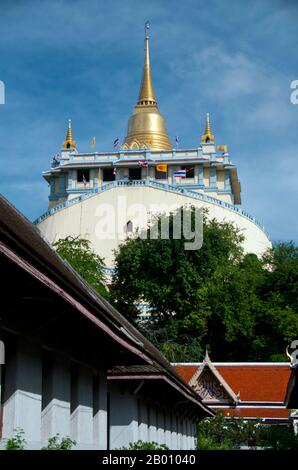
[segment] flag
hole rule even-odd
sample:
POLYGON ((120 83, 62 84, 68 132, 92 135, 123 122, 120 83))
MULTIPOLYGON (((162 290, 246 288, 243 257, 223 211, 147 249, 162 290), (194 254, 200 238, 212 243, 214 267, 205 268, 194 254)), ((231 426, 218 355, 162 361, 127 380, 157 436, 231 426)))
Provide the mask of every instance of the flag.
POLYGON ((86 185, 86 179, 84 173, 83 176, 82 181, 84 185, 85 187, 86 185))
POLYGON ((113 166, 113 175, 116 175, 117 171, 116 164, 119 160, 115 160, 112 162, 113 166))
POLYGON ((156 168, 157 171, 162 172, 167 172, 167 165, 165 164, 160 164, 162 165, 157 165, 156 168))
POLYGON ((59 162, 60 158, 60 157, 59 153, 56 153, 54 157, 53 156, 53 160, 56 162, 59 162))
POLYGON ((96 144, 96 140, 95 136, 91 139, 90 143, 90 147, 93 148, 94 148, 96 144))
POLYGON ((186 176, 186 170, 181 170, 174 172, 174 175, 173 176, 177 178, 185 178, 186 176))
POLYGON ((179 143, 179 137, 180 136, 176 135, 175 141, 178 146, 179 143))
POLYGON ((148 161, 144 160, 140 160, 139 159, 138 164, 144 167, 147 167, 148 165, 148 161))
POLYGON ((119 137, 118 137, 114 140, 113 147, 116 148, 119 144, 119 137))

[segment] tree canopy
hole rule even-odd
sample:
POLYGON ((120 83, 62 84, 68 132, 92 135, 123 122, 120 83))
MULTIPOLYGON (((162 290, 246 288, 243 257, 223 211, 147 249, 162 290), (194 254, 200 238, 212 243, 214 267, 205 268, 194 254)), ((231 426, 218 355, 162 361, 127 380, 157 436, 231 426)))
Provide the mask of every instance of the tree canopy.
MULTIPOLYGON (((147 237, 139 235, 125 241, 116 253, 115 272, 113 278, 111 298, 117 308, 130 320, 138 323, 139 328, 162 350, 171 361, 201 360, 206 347, 214 360, 286 360, 284 353, 287 344, 297 335, 298 327, 297 291, 298 287, 298 248, 292 243, 278 243, 260 259, 255 254, 244 254, 242 247, 243 236, 237 228, 230 223, 222 223, 204 218, 203 232, 204 240, 200 250, 184 250, 185 238, 173 239, 172 235, 173 213, 169 217, 170 227, 170 239, 150 239, 148 230, 147 237), (146 303, 151 313, 150 320, 139 322, 141 308, 146 303)), ((160 228, 161 216, 155 221, 160 228)), ((190 209, 193 217, 194 208, 190 209)))
POLYGON ((104 271, 105 265, 103 259, 98 256, 92 249, 90 246, 90 241, 79 237, 69 236, 63 239, 60 239, 53 245, 59 255, 70 264, 77 273, 100 294, 107 298, 108 296, 108 291, 105 285, 105 278, 104 271))

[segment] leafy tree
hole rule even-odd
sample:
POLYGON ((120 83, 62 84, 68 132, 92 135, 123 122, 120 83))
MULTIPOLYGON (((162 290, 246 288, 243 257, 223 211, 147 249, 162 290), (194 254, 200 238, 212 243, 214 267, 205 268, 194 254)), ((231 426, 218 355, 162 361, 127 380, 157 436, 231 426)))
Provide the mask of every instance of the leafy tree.
POLYGON ((55 248, 58 254, 69 263, 78 274, 100 294, 107 298, 109 294, 107 289, 105 286, 105 280, 104 269, 105 265, 103 259, 93 252, 90 246, 90 241, 88 240, 77 237, 68 236, 66 238, 58 240, 54 245, 55 248))
MULTIPOLYGON (((298 327, 298 249, 292 244, 278 244, 268 251, 262 260, 253 254, 244 254, 242 247, 243 235, 230 223, 221 223, 215 220, 208 220, 205 213, 203 227, 204 239, 202 249, 190 251, 184 249, 185 238, 172 239, 173 213, 169 217, 169 239, 161 239, 161 216, 154 220, 160 236, 156 239, 150 239, 148 227, 146 238, 141 234, 124 242, 116 253, 115 271, 111 296, 116 307, 131 321, 136 322, 145 335, 173 362, 201 360, 207 346, 214 360, 285 360, 284 352, 287 344, 297 335, 298 327), (138 321, 141 311, 140 304, 148 304, 151 315, 148 321, 138 321)), ((190 208, 193 227, 194 229, 194 208, 190 208)))
POLYGON ((206 418, 200 422, 197 429, 198 443, 198 448, 203 450, 234 450, 239 449, 243 446, 252 448, 259 447, 269 450, 298 450, 298 437, 294 433, 292 425, 267 425, 263 423, 261 419, 250 421, 245 420, 241 418, 231 416, 226 418, 222 413, 217 413, 214 418, 206 418))

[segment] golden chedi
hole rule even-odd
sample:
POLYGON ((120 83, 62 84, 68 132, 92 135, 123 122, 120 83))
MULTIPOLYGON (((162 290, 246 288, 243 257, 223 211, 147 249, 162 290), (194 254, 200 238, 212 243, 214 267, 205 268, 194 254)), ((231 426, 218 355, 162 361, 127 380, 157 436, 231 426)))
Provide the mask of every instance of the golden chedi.
POLYGON ((159 112, 153 86, 152 82, 149 52, 149 45, 148 24, 146 25, 145 46, 145 56, 143 76, 138 100, 133 113, 129 120, 128 127, 128 132, 122 149, 134 149, 149 148, 159 150, 171 150, 172 146, 166 128, 166 124, 164 119, 159 112))

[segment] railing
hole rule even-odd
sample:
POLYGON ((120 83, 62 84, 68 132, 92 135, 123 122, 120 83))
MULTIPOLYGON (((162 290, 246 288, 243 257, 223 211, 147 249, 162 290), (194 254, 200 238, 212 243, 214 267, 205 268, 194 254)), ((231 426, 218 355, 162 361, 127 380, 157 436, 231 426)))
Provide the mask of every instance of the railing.
POLYGON ((180 194, 217 205, 228 209, 239 214, 254 223, 266 233, 263 225, 245 211, 231 204, 208 195, 193 191, 186 188, 180 188, 175 185, 173 185, 166 183, 162 183, 151 180, 144 179, 142 180, 135 180, 129 181, 123 180, 119 180, 106 183, 96 188, 91 189, 77 197, 57 205, 47 211, 39 217, 33 222, 36 225, 57 212, 98 194, 119 186, 147 186, 180 194))

